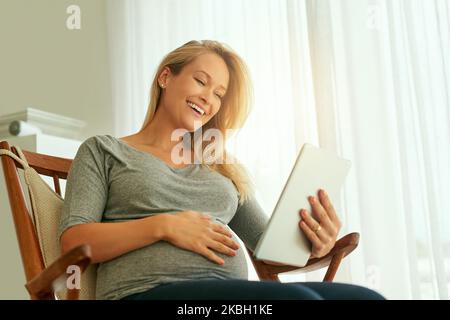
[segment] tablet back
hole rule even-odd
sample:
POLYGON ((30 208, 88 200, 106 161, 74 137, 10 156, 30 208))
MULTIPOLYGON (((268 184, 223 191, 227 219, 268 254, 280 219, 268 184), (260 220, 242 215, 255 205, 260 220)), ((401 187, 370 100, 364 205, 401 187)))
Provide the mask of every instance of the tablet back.
POLYGON ((313 195, 317 197, 319 189, 324 189, 328 194, 333 204, 339 198, 341 188, 351 165, 350 161, 339 157, 333 152, 313 146, 309 144, 304 144, 296 160, 293 168, 275 207, 266 229, 259 241, 255 250, 254 254, 257 259, 265 260, 303 267, 307 262, 311 253, 311 244, 299 227, 298 223, 300 219, 299 210, 303 208, 311 212, 311 207, 307 197, 313 195))

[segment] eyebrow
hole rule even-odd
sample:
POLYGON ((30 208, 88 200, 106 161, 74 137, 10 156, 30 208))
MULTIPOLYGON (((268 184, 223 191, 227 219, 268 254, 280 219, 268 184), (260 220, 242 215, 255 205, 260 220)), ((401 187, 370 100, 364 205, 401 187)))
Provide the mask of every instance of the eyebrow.
MULTIPOLYGON (((208 78, 211 79, 213 78, 205 71, 203 70, 198 70, 194 72, 200 72, 205 73, 208 78)), ((222 85, 218 86, 222 88, 226 91, 228 89, 222 85)))

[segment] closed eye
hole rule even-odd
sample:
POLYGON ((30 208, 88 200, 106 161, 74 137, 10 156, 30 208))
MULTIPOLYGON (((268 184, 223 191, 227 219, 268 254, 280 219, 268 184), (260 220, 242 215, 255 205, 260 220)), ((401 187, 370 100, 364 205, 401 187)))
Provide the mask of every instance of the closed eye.
MULTIPOLYGON (((194 78, 197 82, 203 86, 205 86, 205 83, 200 80, 196 78, 194 78)), ((214 94, 220 99, 224 98, 219 94, 214 94)))
POLYGON ((195 80, 203 86, 206 84, 204 83, 198 79, 196 77, 195 80))

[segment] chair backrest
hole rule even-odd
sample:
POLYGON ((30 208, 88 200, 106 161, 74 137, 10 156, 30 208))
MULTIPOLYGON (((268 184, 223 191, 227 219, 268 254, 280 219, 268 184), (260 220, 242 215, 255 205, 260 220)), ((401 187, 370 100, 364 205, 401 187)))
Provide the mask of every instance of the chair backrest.
MULTIPOLYGON (((60 246, 57 237, 57 229, 59 222, 61 209, 64 201, 61 195, 60 179, 66 179, 73 160, 26 151, 21 151, 20 148, 10 147, 7 141, 0 141, 0 149, 8 150, 18 157, 17 159, 2 152, 2 161, 4 174, 21 256, 27 283, 37 276, 47 267, 60 256, 60 246), (31 215, 26 205, 25 197, 18 173, 18 168, 23 169, 31 204, 31 215), (53 177, 54 189, 53 191, 38 174, 53 177)), ((95 291, 96 265, 91 265, 83 274, 81 281, 80 299, 95 299, 95 291)), ((66 295, 66 289, 55 293, 55 298, 64 299, 66 295)))

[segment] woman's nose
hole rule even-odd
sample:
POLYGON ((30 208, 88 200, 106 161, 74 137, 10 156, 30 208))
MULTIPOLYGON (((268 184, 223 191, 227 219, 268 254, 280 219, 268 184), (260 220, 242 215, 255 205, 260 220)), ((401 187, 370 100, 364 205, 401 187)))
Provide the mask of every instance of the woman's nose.
POLYGON ((202 102, 203 103, 207 105, 208 105, 211 100, 210 95, 211 95, 209 91, 207 91, 203 93, 200 97, 200 98, 202 102))

